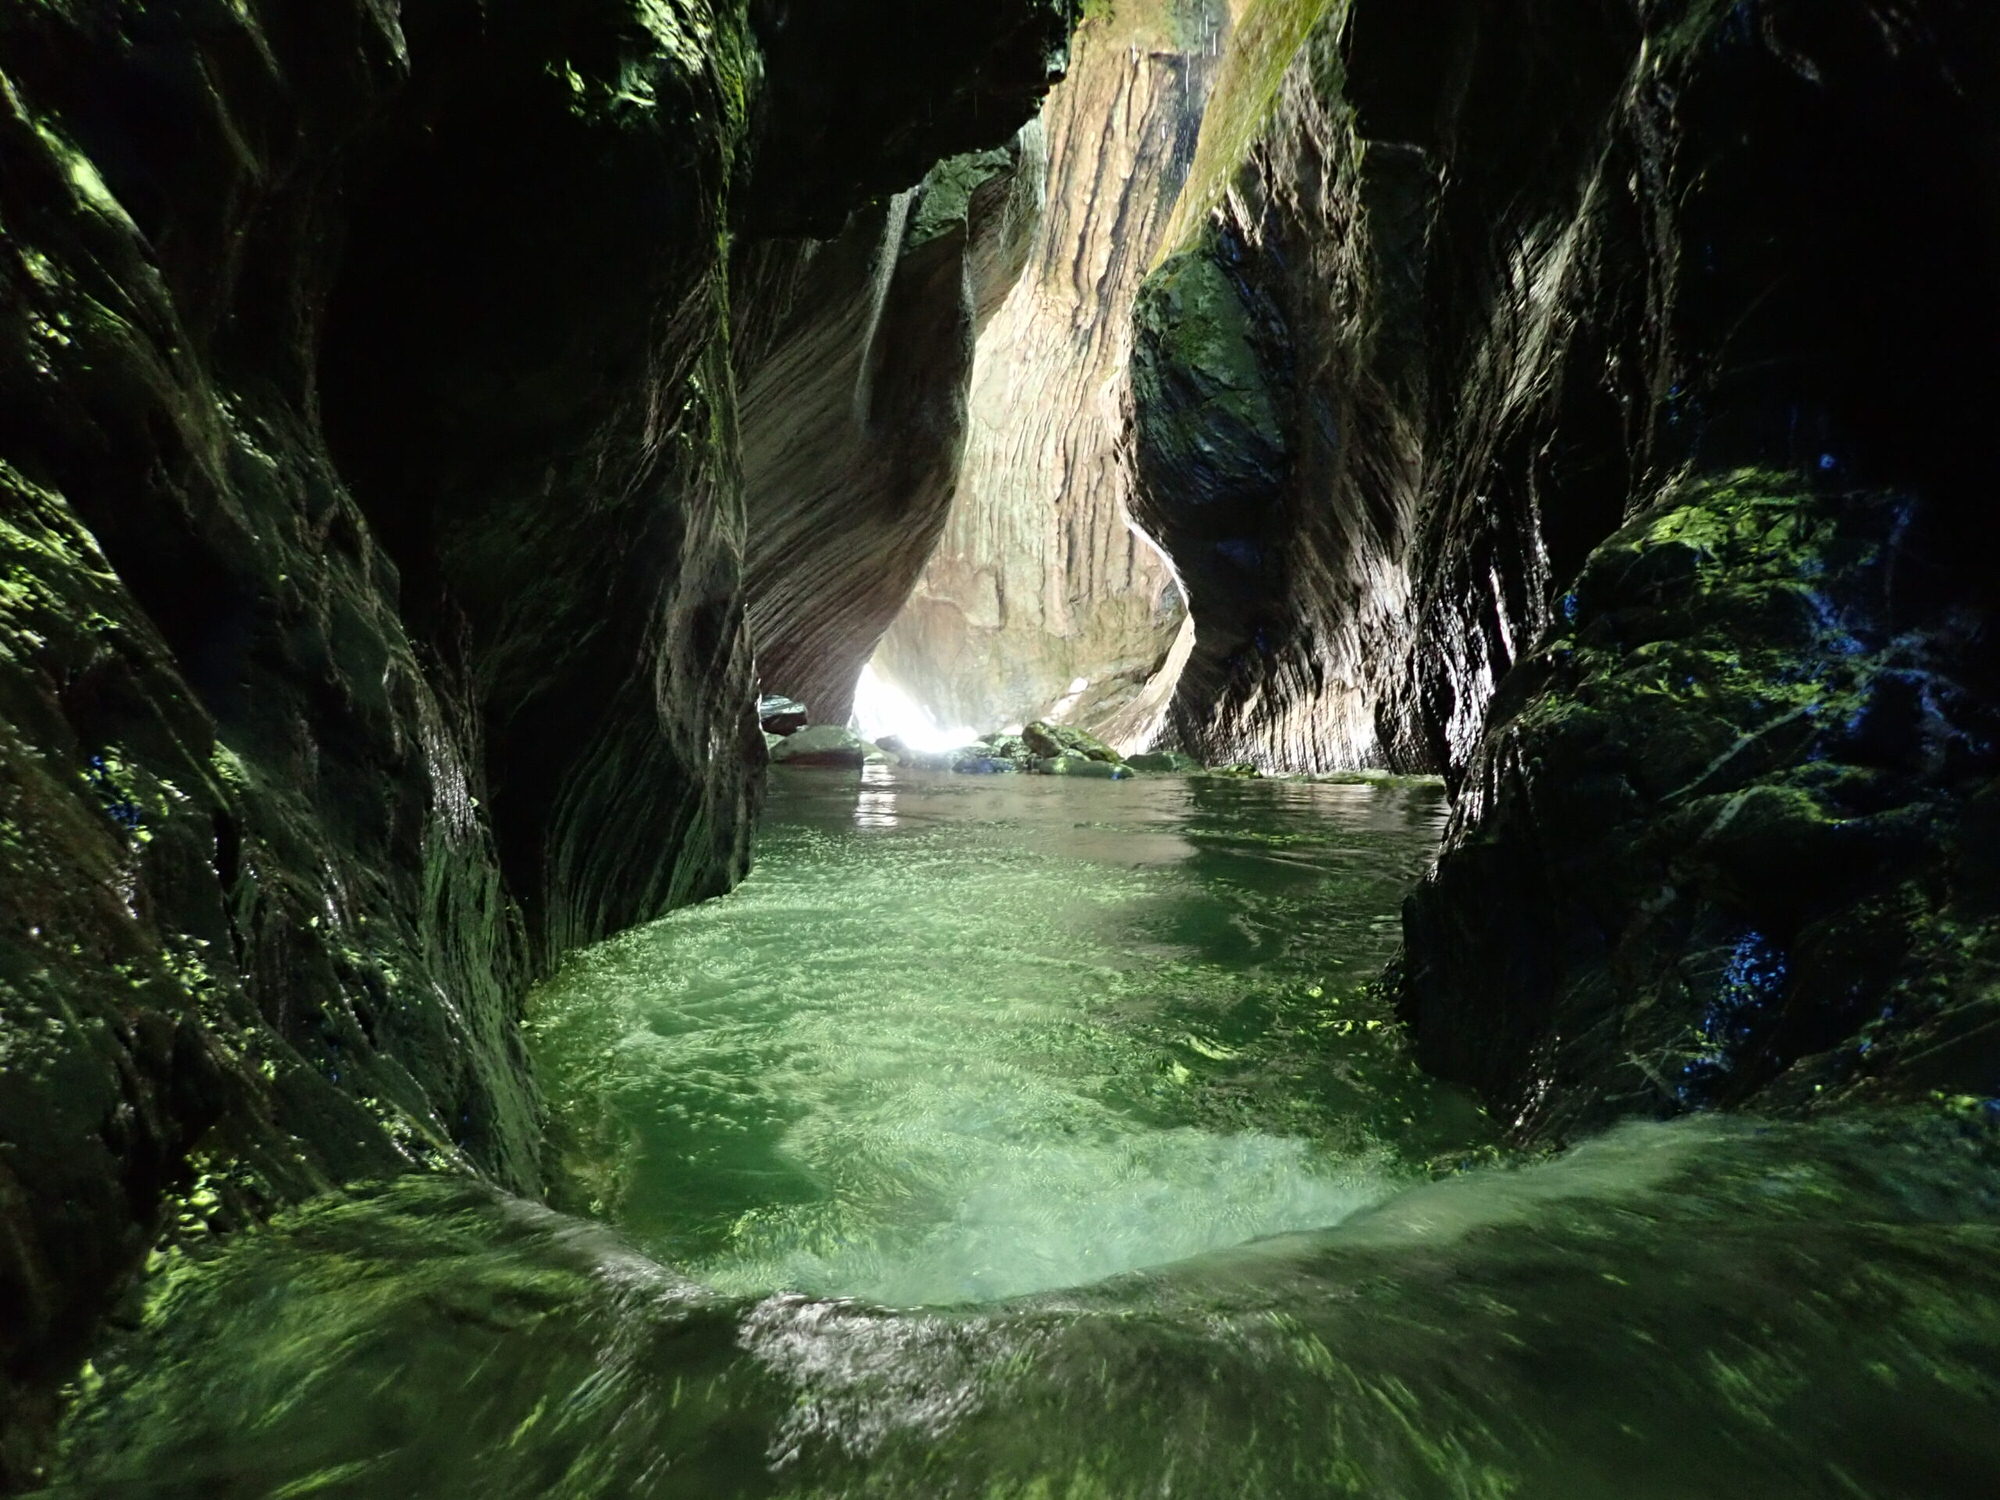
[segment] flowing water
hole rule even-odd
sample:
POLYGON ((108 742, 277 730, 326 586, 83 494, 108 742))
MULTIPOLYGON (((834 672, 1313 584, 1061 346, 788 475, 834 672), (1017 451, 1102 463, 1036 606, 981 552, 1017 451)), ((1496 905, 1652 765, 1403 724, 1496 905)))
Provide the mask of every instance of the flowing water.
POLYGON ((617 1223, 648 1251, 726 1292, 796 1291, 906 1305, 985 1300, 1069 1286, 1278 1232, 1329 1225, 1382 1196, 1411 1162, 1477 1140, 1483 1127, 1472 1107, 1420 1079, 1401 1054, 1384 1009, 1353 993, 1391 954, 1399 899, 1432 858, 1441 829, 1443 801, 1434 788, 1159 779, 1111 783, 1014 776, 889 775, 872 769, 864 783, 812 771, 776 776, 756 874, 732 898, 680 914, 583 956, 540 998, 535 1026, 549 1090, 569 1102, 573 1175, 590 1186, 588 1209, 617 1223))
POLYGON ((1941 1106, 1812 1125, 1697 1119, 1626 1127, 1545 1162, 1506 1160, 1475 1109, 1414 1071, 1368 979, 1394 949, 1396 903, 1431 858, 1444 810, 1433 788, 1156 778, 1124 783, 799 772, 777 777, 756 873, 740 892, 581 954, 536 1000, 532 1031, 562 1158, 561 1213, 458 1180, 419 1179, 320 1201, 157 1277, 139 1327, 88 1382, 67 1433, 58 1495, 528 1497, 1357 1497, 1969 1496, 1994 1494, 2000 1462, 2000 1179, 1991 1125, 1941 1106))

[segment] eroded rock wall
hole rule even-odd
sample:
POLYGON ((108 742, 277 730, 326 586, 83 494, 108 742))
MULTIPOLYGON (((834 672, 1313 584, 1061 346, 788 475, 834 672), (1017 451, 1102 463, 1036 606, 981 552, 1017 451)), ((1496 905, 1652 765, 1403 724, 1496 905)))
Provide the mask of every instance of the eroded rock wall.
POLYGON ((941 533, 965 445, 967 391, 977 330, 1021 273, 1041 210, 1042 132, 1036 122, 1006 148, 947 160, 915 187, 862 210, 831 240, 790 239, 756 242, 738 257, 735 298, 748 315, 737 341, 748 525, 747 576, 749 620, 762 688, 806 703, 818 723, 845 724, 859 674, 913 586, 941 533))
POLYGON ((1213 101, 1174 247, 1140 296, 1130 432, 1142 482, 1137 507, 1185 579, 1198 638, 1169 732, 1197 754, 1302 768, 1368 761, 1446 774, 1461 805, 1439 872, 1408 911, 1404 1004, 1428 1065, 1473 1084, 1525 1134, 1556 1137, 1621 1112, 1993 1089, 1993 922, 1985 787, 1993 776, 1991 590, 1974 539, 1997 464, 1977 434, 1996 391, 1995 18, 1958 0, 1863 4, 1423 0, 1263 0, 1245 13, 1213 101))
POLYGON ((920 177, 941 154, 1000 147, 1037 109, 1075 18, 1063 0, 1023 0, 967 13, 881 0, 821 6, 794 30, 782 4, 276 3, 9 6, 0 33, 0 1061, 0 1487, 28 1475, 54 1399, 115 1293, 162 1231, 199 1236, 339 1182, 419 1168, 474 1172, 525 1193, 540 1179, 540 1112, 515 1033, 524 986, 566 947, 724 888, 742 872, 761 753, 743 614, 744 527, 727 242, 832 221, 920 177), (813 35, 827 28, 889 69, 834 120, 813 35))
POLYGON ((903 611, 882 643, 877 665, 943 722, 989 729, 1038 719, 1058 707, 1072 723, 1141 729, 1134 702, 1165 664, 1185 618, 1178 586, 1159 551, 1132 530, 1127 505, 1131 476, 1118 442, 1131 343, 1130 305, 1166 229, 1187 172, 1229 19, 1221 0, 1115 0, 1078 31, 1074 68, 1047 106, 1047 208, 1026 270, 980 338, 972 379, 969 429, 948 522, 903 611))

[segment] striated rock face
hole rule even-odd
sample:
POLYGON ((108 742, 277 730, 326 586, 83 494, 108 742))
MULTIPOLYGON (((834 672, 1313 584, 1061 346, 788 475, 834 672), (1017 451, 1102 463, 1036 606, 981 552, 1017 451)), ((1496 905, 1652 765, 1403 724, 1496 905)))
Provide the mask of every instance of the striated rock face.
POLYGON ((1437 878, 1410 905, 1404 1003, 1430 1064, 1478 1087, 1528 1134, 1558 1134, 1611 1113, 1861 1092, 1932 1086, 1990 1092, 1991 1068, 1940 1035, 1990 1024, 1959 1003, 1990 983, 1990 877, 1979 863, 1993 589, 1969 558, 1997 464, 1976 435, 1995 394, 1996 281, 1994 15, 1958 2, 1825 7, 1796 0, 1605 7, 1590 0, 1259 0, 1241 18, 1213 100, 1172 250, 1140 295, 1130 417, 1140 517, 1171 554, 1187 589, 1197 645, 1168 718, 1171 740, 1204 757, 1300 768, 1373 762, 1446 774, 1463 806, 1437 878))
POLYGON ((849 0, 792 29, 781 4, 483 3, 190 4, 10 7, 0 22, 0 1286, 0 1487, 27 1473, 52 1402, 117 1287, 159 1235, 229 1227, 331 1184, 419 1167, 478 1172, 525 1193, 539 1181, 539 1108, 514 1035, 522 989, 564 947, 725 887, 742 872, 761 747, 743 616, 744 517, 726 241, 765 226, 844 221, 871 192, 908 185, 943 153, 1001 146, 1037 108, 1073 18, 1067 0, 1020 0, 967 13, 849 0), (873 37, 890 78, 858 108, 827 98, 806 39, 830 26, 852 46, 873 37))
POLYGON ((737 257, 734 298, 747 314, 737 342, 746 503, 748 620, 763 686, 802 699, 822 722, 846 722, 859 672, 913 585, 942 528, 965 439, 966 395, 977 327, 1020 273, 1040 208, 1041 132, 1037 123, 1005 148, 942 162, 918 187, 862 210, 835 239, 756 242, 737 257))
POLYGON ((1132 530, 1126 505, 1132 481, 1118 442, 1130 351, 1131 301, 1159 245, 1188 169, 1229 17, 1220 0, 1117 0, 1082 26, 1071 75, 1052 93, 1047 110, 1047 208, 1024 274, 981 337, 972 378, 970 427, 948 523, 903 612, 883 641, 876 668, 923 703, 940 722, 992 727, 1032 720, 1061 704, 1066 718, 1138 736, 1148 715, 1133 702, 1165 664, 1185 618, 1178 586, 1158 550, 1132 530))

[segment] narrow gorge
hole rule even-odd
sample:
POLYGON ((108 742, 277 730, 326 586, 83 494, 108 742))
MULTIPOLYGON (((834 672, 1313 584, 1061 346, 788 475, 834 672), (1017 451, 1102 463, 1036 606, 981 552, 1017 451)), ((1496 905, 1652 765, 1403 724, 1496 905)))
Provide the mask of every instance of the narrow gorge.
POLYGON ((2000 1486, 2000 658, 1985 514, 2000 465, 1981 432, 2000 391, 2000 13, 1975 0, 12 0, 0 34, 0 1494, 60 1497, 1406 1497, 1987 1496, 2000 1486))

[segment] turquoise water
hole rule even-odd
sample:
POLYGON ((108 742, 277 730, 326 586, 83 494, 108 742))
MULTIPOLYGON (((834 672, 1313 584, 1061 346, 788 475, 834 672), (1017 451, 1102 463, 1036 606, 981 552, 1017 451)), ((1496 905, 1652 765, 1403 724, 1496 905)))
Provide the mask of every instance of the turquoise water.
POLYGON ((1365 980, 1392 947, 1395 903, 1429 858, 1442 810, 1430 789, 1188 781, 847 780, 804 773, 778 786, 758 873, 739 893, 583 954, 537 999, 534 1042, 557 1113, 565 1185, 556 1209, 455 1179, 419 1178, 324 1198, 162 1272, 79 1396, 51 1497, 572 1500, 1698 1500, 1708 1497, 1985 1497, 2000 1492, 2000 1144, 1980 1117, 1920 1106, 1813 1123, 1707 1118, 1628 1125, 1544 1162, 1494 1153, 1476 1111, 1413 1073, 1365 980))
POLYGON ((728 1293, 786 1290, 907 1305, 990 1299, 1073 1285, 1279 1232, 1330 1225, 1380 1198, 1430 1159, 1484 1138, 1475 1110, 1413 1072, 1382 1007, 1358 991, 1393 951, 1398 901, 1433 856, 1445 808, 1436 788, 1150 778, 1118 783, 870 771, 865 781, 824 771, 776 774, 754 875, 737 893, 582 954, 537 1000, 532 1031, 551 1097, 560 1100, 576 1207, 617 1223, 650 1252, 728 1293))

